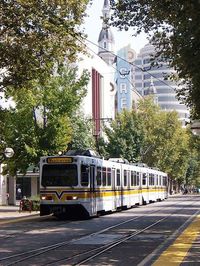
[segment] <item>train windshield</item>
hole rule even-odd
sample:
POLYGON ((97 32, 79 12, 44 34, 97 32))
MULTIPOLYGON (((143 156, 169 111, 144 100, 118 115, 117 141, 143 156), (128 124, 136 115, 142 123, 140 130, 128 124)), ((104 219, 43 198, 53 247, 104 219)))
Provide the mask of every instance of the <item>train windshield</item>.
POLYGON ((78 184, 78 180, 77 165, 73 164, 49 165, 48 164, 43 166, 42 176, 42 180, 41 182, 42 186, 46 187, 47 186, 77 186, 78 184))

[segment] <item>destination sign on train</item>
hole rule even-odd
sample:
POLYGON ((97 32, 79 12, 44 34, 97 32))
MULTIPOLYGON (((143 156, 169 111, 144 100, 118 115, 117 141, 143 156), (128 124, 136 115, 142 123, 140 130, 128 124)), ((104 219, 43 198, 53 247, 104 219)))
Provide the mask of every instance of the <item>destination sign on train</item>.
POLYGON ((50 157, 48 158, 47 159, 47 163, 72 163, 73 162, 73 158, 71 157, 50 157))

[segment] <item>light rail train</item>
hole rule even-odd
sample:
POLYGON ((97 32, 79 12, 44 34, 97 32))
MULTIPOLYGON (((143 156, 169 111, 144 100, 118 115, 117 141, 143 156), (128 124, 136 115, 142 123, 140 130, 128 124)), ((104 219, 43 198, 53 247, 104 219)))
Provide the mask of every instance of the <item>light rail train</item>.
POLYGON ((58 217, 65 215, 69 217, 75 214, 80 215, 84 215, 88 217, 97 216, 98 214, 134 207, 132 206, 145 204, 156 201, 163 200, 168 196, 167 186, 168 182, 167 174, 158 170, 150 168, 142 164, 135 165, 121 159, 113 159, 105 160, 95 155, 93 151, 88 150, 86 151, 69 151, 66 155, 56 156, 49 156, 41 157, 40 164, 40 216, 52 214, 58 217))

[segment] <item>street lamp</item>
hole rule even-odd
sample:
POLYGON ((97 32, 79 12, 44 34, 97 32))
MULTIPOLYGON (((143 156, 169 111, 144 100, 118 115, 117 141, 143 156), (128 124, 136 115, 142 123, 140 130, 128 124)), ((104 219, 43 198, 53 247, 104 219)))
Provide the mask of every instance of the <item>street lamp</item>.
POLYGON ((0 162, 1 163, 4 157, 5 158, 9 158, 13 157, 14 153, 13 149, 8 147, 9 148, 5 148, 5 150, 1 153, 0 162))

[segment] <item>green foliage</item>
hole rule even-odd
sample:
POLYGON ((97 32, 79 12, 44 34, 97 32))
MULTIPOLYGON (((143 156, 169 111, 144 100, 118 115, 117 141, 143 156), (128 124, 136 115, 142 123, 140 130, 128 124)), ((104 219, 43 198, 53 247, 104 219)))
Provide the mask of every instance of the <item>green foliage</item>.
POLYGON ((82 150, 91 149, 96 150, 95 144, 95 140, 93 136, 93 132, 92 131, 93 127, 91 119, 85 118, 83 114, 80 111, 76 113, 72 119, 71 124, 72 122, 72 139, 68 146, 69 146, 69 149, 76 150, 82 150))
POLYGON ((176 70, 180 79, 183 83, 177 92, 178 95, 181 100, 186 102, 193 110, 193 115, 200 118, 200 104, 199 100, 200 88, 200 75, 199 71, 200 53, 199 46, 200 48, 200 26, 199 28, 200 18, 199 14, 200 10, 199 1, 194 0, 190 1, 186 0, 181 1, 157 0, 152 1, 134 0, 119 0, 117 1, 111 1, 114 11, 113 18, 113 24, 121 29, 129 30, 130 26, 136 35, 143 31, 149 34, 151 41, 158 49, 157 57, 162 57, 163 60, 168 59, 171 64, 176 70))
POLYGON ((5 134, 4 132, 5 126, 7 119, 7 110, 2 109, 0 105, 0 133, 1 131, 0 138, 0 152, 4 150, 4 148, 7 148, 4 146, 5 140, 5 134))
POLYGON ((158 106, 153 103, 152 97, 148 97, 139 103, 137 113, 133 111, 125 111, 117 116, 116 120, 112 122, 111 127, 104 129, 108 139, 106 144, 104 141, 100 146, 101 153, 106 157, 121 157, 133 162, 137 161, 141 161, 152 167, 156 167, 163 171, 167 172, 170 178, 175 180, 181 183, 196 184, 200 181, 199 176, 200 165, 199 163, 200 159, 199 148, 200 143, 197 138, 194 143, 194 136, 185 128, 183 128, 176 112, 168 112, 161 110, 158 106))
POLYGON ((37 164, 41 155, 51 155, 56 154, 60 151, 66 150, 68 143, 72 141, 73 127, 71 119, 81 103, 82 99, 86 93, 86 86, 89 78, 87 73, 83 73, 79 79, 77 76, 77 68, 62 68, 58 76, 53 76, 42 85, 39 83, 34 83, 31 88, 23 88, 19 90, 9 90, 9 95, 12 96, 16 104, 15 108, 8 111, 7 121, 5 128, 5 137, 7 145, 13 148, 15 152, 14 157, 8 161, 11 170, 14 174, 18 170, 24 173, 30 164, 37 164))
POLYGON ((27 1, 23 0, 13 0, 15 1, 1 0, 0 5, 1 26, 0 33, 0 67, 3 73, 0 84, 0 88, 6 88, 11 85, 16 88, 27 87, 27 83, 31 80, 39 79, 43 81, 52 74, 54 64, 63 62, 66 58, 72 62, 76 57, 76 53, 83 50, 83 46, 77 39, 83 34, 81 28, 85 15, 85 11, 89 0, 83 0, 77 1, 73 0, 61 1, 31 0, 27 1))
POLYGON ((157 167, 168 173, 171 178, 184 178, 188 167, 189 153, 189 137, 188 133, 182 126, 179 120, 178 115, 175 111, 170 112, 166 112, 162 111, 159 107, 155 106, 151 98, 147 98, 146 100, 140 103, 139 108, 139 116, 144 128, 145 134, 145 149, 142 155, 144 162, 151 166, 157 167))
POLYGON ((130 112, 129 112, 125 110, 120 114, 119 113, 116 119, 116 120, 111 123, 111 127, 105 129, 105 132, 108 138, 108 142, 106 146, 106 151, 110 156, 111 157, 119 158, 121 157, 133 162, 137 161, 140 157, 140 148, 142 144, 144 137, 143 132, 140 121, 139 120, 136 113, 134 111, 130 112))
POLYGON ((197 187, 200 187, 200 149, 200 138, 191 134, 190 143, 190 148, 191 148, 190 152, 190 156, 189 167, 186 173, 186 184, 191 184, 197 187))

